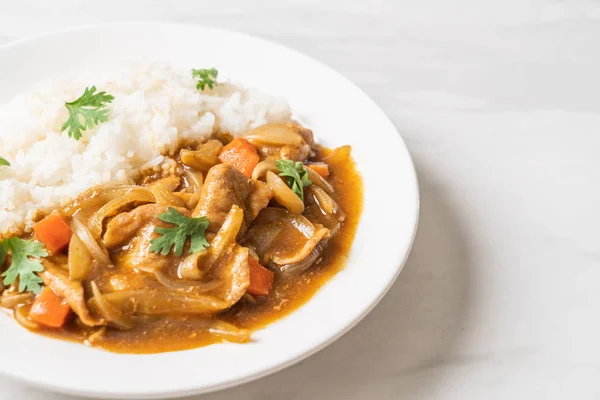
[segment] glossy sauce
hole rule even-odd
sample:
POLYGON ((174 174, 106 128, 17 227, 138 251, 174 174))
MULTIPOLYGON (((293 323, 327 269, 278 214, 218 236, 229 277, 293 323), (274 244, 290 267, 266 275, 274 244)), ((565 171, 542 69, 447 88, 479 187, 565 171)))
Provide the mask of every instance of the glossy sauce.
MULTIPOLYGON (((256 330, 291 313, 306 302, 334 275, 344 267, 354 238, 362 209, 363 198, 362 181, 352 161, 335 164, 330 164, 330 175, 327 180, 335 187, 335 198, 347 217, 340 229, 329 242, 323 252, 321 260, 304 272, 292 274, 277 274, 272 293, 268 296, 254 298, 254 302, 244 299, 230 309, 218 314, 218 318, 241 328, 256 330)), ((100 334, 97 328, 91 328, 81 325, 76 318, 60 330, 41 329, 35 331, 57 338, 81 342, 92 342, 93 346, 120 353, 152 353, 190 349, 222 341, 204 330, 209 320, 196 315, 182 316, 147 317, 143 324, 131 330, 125 331, 114 329, 107 329, 100 334), (98 332, 96 341, 93 336, 88 340, 92 332, 98 332)))

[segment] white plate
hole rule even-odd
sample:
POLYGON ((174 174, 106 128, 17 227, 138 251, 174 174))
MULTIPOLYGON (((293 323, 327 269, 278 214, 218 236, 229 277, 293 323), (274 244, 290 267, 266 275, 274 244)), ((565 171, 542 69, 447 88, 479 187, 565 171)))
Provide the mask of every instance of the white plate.
POLYGON ((328 283, 305 305, 289 316, 255 333, 250 344, 219 344, 193 350, 151 355, 129 355, 115 354, 30 333, 8 318, 0 317, 0 342, 10 345, 3 346, 0 372, 51 390, 95 397, 126 398, 155 398, 188 395, 211 391, 250 381, 289 366, 318 351, 345 333, 370 311, 388 290, 401 270, 410 249, 416 229, 419 205, 416 175, 408 152, 393 124, 367 95, 335 71, 303 55, 275 44, 241 34, 198 26, 135 23, 88 27, 20 41, 0 47, 0 101, 4 102, 38 81, 66 71, 75 71, 117 64, 141 58, 164 61, 187 68, 217 67, 221 75, 287 98, 297 116, 315 132, 317 139, 332 147, 349 144, 353 146, 353 155, 364 180, 365 197, 364 210, 347 266, 328 283))

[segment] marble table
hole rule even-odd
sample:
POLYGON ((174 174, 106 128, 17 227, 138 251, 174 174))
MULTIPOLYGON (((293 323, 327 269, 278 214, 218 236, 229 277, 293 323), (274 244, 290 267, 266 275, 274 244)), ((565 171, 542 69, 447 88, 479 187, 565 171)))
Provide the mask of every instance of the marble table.
MULTIPOLYGON (((600 399, 600 140, 600 4, 594 1, 522 0, 483 1, 401 0, 342 1, 314 0, 284 1, 138 1, 23 0, 0 3, 0 43, 66 26, 108 21, 163 20, 210 25, 243 31, 293 47, 332 66, 357 83, 390 115, 412 151, 420 180, 422 201, 421 222, 414 249, 400 278, 379 306, 360 324, 336 343, 296 366, 253 383, 197 398, 202 400, 265 399, 600 399)), ((0 378, 0 399, 71 399, 0 378)))

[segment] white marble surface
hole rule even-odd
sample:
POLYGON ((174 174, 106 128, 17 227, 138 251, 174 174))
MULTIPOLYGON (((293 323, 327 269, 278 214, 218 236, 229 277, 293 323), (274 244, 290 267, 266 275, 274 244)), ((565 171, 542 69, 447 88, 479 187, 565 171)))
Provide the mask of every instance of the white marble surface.
MULTIPOLYGON (((213 25, 247 32, 294 47, 338 69, 369 93, 393 119, 413 153, 421 184, 422 218, 414 249, 403 273, 386 298, 359 326, 328 348, 296 366, 253 383, 202 397, 207 400, 258 399, 600 399, 600 48, 600 3, 589 1, 513 0, 481 1, 423 1, 375 0, 359 2, 317 0, 248 2, 244 1, 101 1, 0 1, 0 43, 64 26, 116 20, 164 20, 213 25)), ((0 377, 0 399, 36 399, 65 400, 74 398, 40 391, 0 377)))

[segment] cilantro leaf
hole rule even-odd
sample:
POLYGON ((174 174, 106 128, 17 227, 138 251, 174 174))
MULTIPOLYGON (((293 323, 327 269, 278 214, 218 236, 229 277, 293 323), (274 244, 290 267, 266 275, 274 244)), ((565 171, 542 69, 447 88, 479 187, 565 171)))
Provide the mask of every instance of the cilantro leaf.
POLYGON ((304 202, 304 188, 313 184, 310 180, 302 162, 295 162, 291 160, 276 160, 276 166, 280 172, 278 176, 284 177, 288 177, 288 185, 297 196, 304 202))
POLYGON ((68 130, 68 136, 78 140, 82 137, 82 132, 108 120, 109 109, 105 106, 114 100, 114 96, 101 92, 95 93, 97 87, 93 86, 85 89, 83 95, 74 101, 65 103, 66 108, 69 112, 69 119, 61 126, 61 131, 68 130))
POLYGON ((151 240, 150 252, 161 253, 164 255, 168 255, 174 245, 175 247, 175 254, 180 257, 183 253, 184 244, 189 236, 190 240, 190 253, 195 253, 210 246, 205 237, 205 232, 209 225, 209 221, 204 216, 199 218, 190 218, 183 215, 173 208, 169 208, 167 212, 158 215, 158 218, 162 221, 178 226, 173 228, 158 227, 153 231, 163 236, 151 240))
POLYGON ((196 87, 200 90, 204 90, 207 85, 212 90, 217 83, 216 80, 217 80, 218 72, 214 67, 210 69, 192 69, 192 77, 198 79, 196 87))
POLYGON ((31 291, 37 294, 41 291, 41 287, 42 279, 35 273, 45 270, 39 259, 48 255, 42 243, 31 240, 24 240, 17 237, 14 237, 9 239, 5 239, 0 245, 0 266, 4 261, 9 250, 12 257, 11 265, 1 276, 5 277, 3 284, 8 285, 14 283, 19 277, 19 292, 31 291))
POLYGON ((11 165, 9 161, 8 161, 2 157, 0 157, 0 166, 9 166, 11 165))

